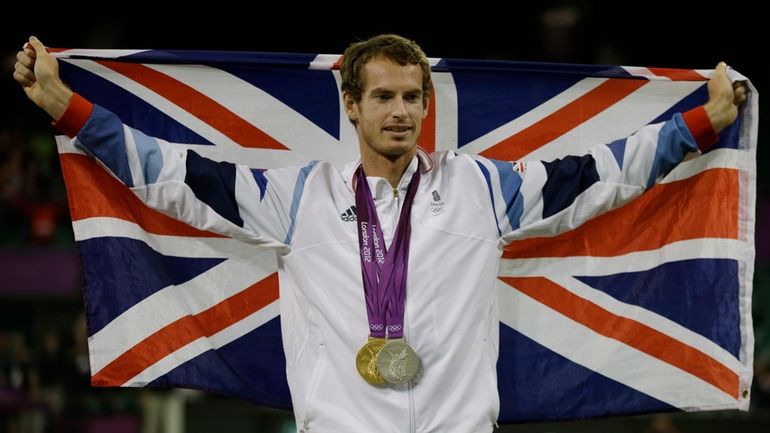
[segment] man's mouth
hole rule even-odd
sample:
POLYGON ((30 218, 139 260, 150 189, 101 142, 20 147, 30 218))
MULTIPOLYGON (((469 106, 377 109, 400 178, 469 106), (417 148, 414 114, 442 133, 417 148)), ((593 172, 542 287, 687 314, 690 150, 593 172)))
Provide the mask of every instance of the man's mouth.
POLYGON ((412 131, 412 127, 409 125, 391 125, 383 128, 383 130, 392 135, 399 136, 404 136, 408 134, 408 133, 412 131))

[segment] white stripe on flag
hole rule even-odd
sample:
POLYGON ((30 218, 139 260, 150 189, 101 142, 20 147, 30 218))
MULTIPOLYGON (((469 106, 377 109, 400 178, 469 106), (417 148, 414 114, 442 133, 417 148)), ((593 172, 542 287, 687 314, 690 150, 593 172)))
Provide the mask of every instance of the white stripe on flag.
MULTIPOLYGON (((142 241, 158 253, 168 256, 199 258, 236 258, 240 260, 251 260, 255 250, 254 245, 228 238, 190 237, 153 234, 145 231, 135 223, 117 218, 103 217, 95 217, 73 221, 73 227, 76 242, 101 237, 122 237, 142 241)), ((270 268, 270 272, 274 272, 274 268, 270 268)))
POLYGON ((309 69, 314 70, 331 70, 336 63, 342 56, 338 54, 319 54, 309 63, 309 69))
POLYGON ((121 57, 128 56, 148 51, 151 51, 146 49, 130 50, 126 49, 122 50, 118 49, 70 49, 50 54, 53 56, 65 60, 70 60, 67 58, 74 56, 79 56, 100 58, 107 59, 115 59, 121 57))
POLYGON ((56 135, 55 138, 57 144, 58 152, 61 154, 74 154, 85 155, 85 152, 79 148, 75 146, 75 140, 68 137, 64 135, 56 135))
POLYGON ((142 99, 160 111, 174 119, 209 141, 221 146, 234 147, 240 147, 225 135, 170 101, 163 96, 135 81, 111 69, 90 60, 76 59, 61 59, 67 62, 79 67, 107 80, 142 99))
POLYGON ((238 293, 270 275, 275 270, 275 252, 254 248, 253 260, 245 261, 232 259, 225 261, 205 272, 179 285, 165 287, 134 305, 89 338, 89 346, 99 350, 92 353, 91 364, 91 372, 95 374, 130 348, 169 324, 185 316, 197 314, 238 293), (265 265, 272 262, 272 268, 265 265), (180 303, 179 299, 184 299, 185 303, 180 303))
POLYGON ((324 159, 338 150, 338 140, 311 121, 275 97, 252 84, 225 71, 206 66, 194 65, 149 65, 146 66, 171 77, 195 89, 218 103, 292 150, 302 152, 307 159, 324 159), (235 99, 232 95, 239 95, 235 99))
POLYGON ((573 321, 505 284, 500 282, 498 288, 501 316, 501 322, 545 347, 576 363, 679 409, 707 408, 712 409, 735 408, 736 401, 718 388, 682 370, 614 339, 603 336, 584 326, 573 321), (606 355, 599 358, 598 352, 606 355))
POLYGON ((700 82, 690 82, 650 81, 643 86, 624 98, 579 125, 565 134, 519 159, 537 159, 546 161, 562 157, 568 154, 584 154, 595 146, 611 142, 618 139, 628 137, 637 130, 651 122, 668 109, 706 83, 700 82))
POLYGON ((200 338, 188 344, 160 360, 120 386, 140 387, 144 386, 186 362, 209 350, 218 349, 243 336, 279 315, 279 301, 275 301, 258 311, 215 334, 208 338, 200 338))
POLYGON ((708 169, 717 168, 723 168, 739 170, 745 170, 750 156, 747 152, 734 149, 722 148, 724 149, 716 149, 698 157, 687 160, 679 164, 660 181, 660 183, 668 183, 689 178, 698 174, 708 169))
POLYGON ((587 276, 616 274, 626 272, 634 272, 648 270, 665 263, 698 258, 730 259, 743 260, 745 256, 746 242, 732 239, 710 238, 701 238, 689 240, 674 242, 657 249, 633 252, 622 255, 609 257, 585 256, 555 257, 510 259, 505 258, 501 259, 498 273, 502 276, 537 276, 558 274, 587 276))
MULTIPOLYGON (((632 66, 620 66, 628 73, 633 76, 643 77, 652 80, 669 81, 673 81, 669 77, 662 75, 656 75, 653 71, 646 67, 632 66)), ((710 73, 714 70, 705 70, 701 69, 699 70, 692 70, 692 72, 702 76, 706 80, 710 77, 710 73)), ((685 70, 675 70, 678 72, 687 71, 685 70)))
MULTIPOLYGON (((312 153, 287 151, 280 149, 263 149, 243 147, 235 143, 225 135, 162 96, 138 83, 112 70, 92 61, 80 59, 61 59, 86 70, 109 81, 142 99, 215 145, 177 144, 183 148, 193 150, 205 157, 218 161, 228 161, 247 165, 254 168, 272 168, 303 165, 310 159, 314 159, 312 153)), ((338 159, 344 159, 340 163, 354 159, 345 153, 341 155, 335 152, 329 152, 323 156, 315 158, 334 162, 338 159)))
POLYGON ((625 317, 640 323, 680 341, 687 345, 696 349, 709 356, 740 375, 744 368, 738 359, 723 348, 709 339, 665 317, 647 309, 631 304, 625 303, 572 277, 563 275, 549 275, 547 278, 578 296, 591 302, 615 315, 625 317))
POLYGON ((608 79, 602 78, 587 78, 582 80, 528 112, 513 120, 464 145, 462 148, 463 153, 469 153, 473 154, 481 152, 516 134, 542 120, 582 96, 604 83, 608 79))
POLYGON ((456 87, 452 74, 447 72, 433 72, 431 76, 434 85, 435 99, 435 104, 428 109, 435 111, 435 122, 436 126, 435 137, 435 151, 448 150, 457 150, 458 144, 458 120, 457 97, 456 87))
POLYGON ((649 68, 645 67, 633 66, 622 66, 622 68, 632 76, 642 77, 651 80, 657 80, 672 81, 667 77, 658 75, 652 72, 649 68))

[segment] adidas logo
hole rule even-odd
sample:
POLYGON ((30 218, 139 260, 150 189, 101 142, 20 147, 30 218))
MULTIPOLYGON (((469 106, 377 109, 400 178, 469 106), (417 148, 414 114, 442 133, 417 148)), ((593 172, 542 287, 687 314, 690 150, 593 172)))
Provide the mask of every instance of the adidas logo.
POLYGON ((342 221, 349 222, 353 222, 357 221, 356 212, 356 207, 354 206, 350 206, 346 211, 341 214, 341 217, 342 221))

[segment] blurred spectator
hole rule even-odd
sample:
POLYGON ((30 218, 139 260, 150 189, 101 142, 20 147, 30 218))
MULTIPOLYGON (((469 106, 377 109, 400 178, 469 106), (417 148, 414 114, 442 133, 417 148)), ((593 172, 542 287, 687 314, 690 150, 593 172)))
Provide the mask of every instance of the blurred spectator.
POLYGON ((140 402, 142 411, 142 433, 183 433, 186 431, 185 426, 185 413, 187 399, 200 397, 202 393, 194 390, 173 388, 167 389, 153 389, 147 388, 142 390, 140 398, 140 402))
POLYGON ((65 196, 56 146, 51 135, 47 132, 40 132, 36 134, 23 133, 18 129, 0 131, 0 220, 3 230, 0 240, 1 243, 47 245, 52 243, 58 230, 68 230, 69 223, 66 218, 66 207, 65 196))
POLYGON ((675 426, 669 414, 660 414, 652 417, 650 424, 645 431, 645 433, 681 433, 681 430, 675 426))
POLYGON ((47 406, 49 413, 49 418, 46 424, 51 427, 55 420, 61 416, 65 400, 64 389, 61 379, 64 372, 65 366, 62 361, 65 359, 61 344, 61 339, 58 333, 52 331, 48 331, 42 336, 41 347, 36 364, 39 383, 39 389, 38 398, 47 406))
POLYGON ((28 388, 31 365, 31 354, 24 335, 18 332, 10 332, 7 337, 7 345, 5 354, 2 358, 8 386, 15 389, 23 389, 28 388))
POLYGON ((19 332, 9 332, 1 340, 5 342, 2 346, 3 351, 0 355, 0 364, 2 368, 5 386, 0 389, 0 418, 6 426, 0 425, 10 432, 27 433, 43 433, 45 418, 42 405, 33 398, 34 390, 37 385, 37 374, 33 367, 30 349, 25 336, 19 332))

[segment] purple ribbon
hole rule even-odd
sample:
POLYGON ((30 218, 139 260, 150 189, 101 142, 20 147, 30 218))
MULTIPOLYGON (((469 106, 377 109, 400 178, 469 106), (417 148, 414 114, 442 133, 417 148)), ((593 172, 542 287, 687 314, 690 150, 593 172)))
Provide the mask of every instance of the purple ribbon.
POLYGON ((410 214, 413 201, 420 179, 419 168, 412 176, 400 214, 399 219, 390 248, 386 248, 375 205, 363 168, 359 167, 355 174, 357 183, 356 194, 356 210, 362 275, 370 333, 371 337, 396 339, 402 337, 406 296, 406 281, 411 229, 410 224, 410 214))

